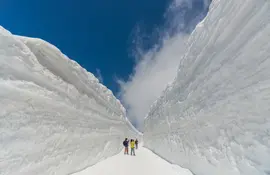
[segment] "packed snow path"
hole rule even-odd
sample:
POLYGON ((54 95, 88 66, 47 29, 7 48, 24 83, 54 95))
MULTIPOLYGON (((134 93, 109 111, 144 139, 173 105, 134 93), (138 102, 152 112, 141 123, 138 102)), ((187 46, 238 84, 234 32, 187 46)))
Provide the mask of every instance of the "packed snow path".
POLYGON ((193 175, 190 171, 169 163, 147 149, 142 147, 137 150, 135 150, 136 156, 124 155, 123 151, 117 155, 116 155, 98 163, 97 164, 82 171, 72 175, 130 175, 193 175))

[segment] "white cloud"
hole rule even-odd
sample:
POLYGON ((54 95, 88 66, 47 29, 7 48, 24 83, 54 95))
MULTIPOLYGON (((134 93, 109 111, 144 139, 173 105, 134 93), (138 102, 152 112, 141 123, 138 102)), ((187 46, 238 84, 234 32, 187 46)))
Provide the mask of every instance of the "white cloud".
POLYGON ((96 76, 99 81, 99 82, 103 84, 103 79, 100 69, 96 69, 96 76))
MULTIPOLYGON (((169 83, 172 82, 176 74, 178 66, 186 48, 184 44, 188 34, 184 32, 180 32, 185 28, 190 26, 185 26, 185 17, 183 11, 181 11, 181 7, 185 8, 192 9, 192 3, 188 0, 176 0, 166 13, 165 17, 169 19, 170 16, 174 16, 167 23, 164 31, 159 34, 159 41, 162 41, 151 49, 145 52, 142 51, 141 43, 142 39, 137 39, 140 43, 136 45, 135 52, 136 50, 136 58, 137 63, 132 74, 127 82, 117 80, 121 88, 120 97, 122 102, 127 109, 128 117, 135 126, 142 130, 144 117, 147 115, 148 111, 153 103, 158 98, 169 83)), ((210 0, 200 0, 206 3, 210 0)), ((189 23, 189 25, 195 25, 198 21, 195 23, 189 23)))
POLYGON ((141 129, 143 121, 150 107, 157 98, 161 95, 162 91, 166 88, 167 84, 173 80, 176 74, 180 59, 184 49, 183 41, 183 37, 179 35, 177 37, 164 41, 164 46, 158 51, 154 49, 150 51, 143 55, 141 61, 139 61, 134 70, 133 74, 127 82, 119 81, 121 88, 121 94, 120 94, 122 101, 128 110, 128 116, 132 122, 141 129))

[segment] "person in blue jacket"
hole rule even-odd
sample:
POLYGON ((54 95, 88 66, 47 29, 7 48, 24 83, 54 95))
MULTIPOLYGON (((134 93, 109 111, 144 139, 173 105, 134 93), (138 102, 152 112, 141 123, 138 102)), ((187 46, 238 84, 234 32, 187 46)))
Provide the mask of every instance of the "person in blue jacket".
POLYGON ((127 152, 129 152, 128 148, 129 144, 129 141, 126 137, 125 140, 123 142, 123 146, 125 147, 124 152, 124 154, 130 154, 127 152))

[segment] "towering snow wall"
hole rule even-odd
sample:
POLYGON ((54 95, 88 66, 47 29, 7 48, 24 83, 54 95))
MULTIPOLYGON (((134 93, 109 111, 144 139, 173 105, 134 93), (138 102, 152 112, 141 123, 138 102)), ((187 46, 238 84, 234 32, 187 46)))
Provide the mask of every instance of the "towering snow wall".
POLYGON ((0 175, 43 175, 55 174, 60 175, 69 174, 75 172, 95 163, 106 157, 116 154, 121 150, 123 137, 135 135, 131 126, 125 116, 125 110, 120 103, 106 87, 100 84, 94 76, 81 67, 75 62, 69 59, 53 46, 41 40, 14 36, 3 28, 0 28, 0 175))
POLYGON ((145 122, 144 142, 146 146, 168 160, 189 169, 197 175, 270 175, 270 169, 270 1, 266 0, 213 0, 207 17, 194 30, 188 41, 188 49, 184 56, 179 55, 180 65, 174 82, 168 86, 163 95, 152 107, 145 122))

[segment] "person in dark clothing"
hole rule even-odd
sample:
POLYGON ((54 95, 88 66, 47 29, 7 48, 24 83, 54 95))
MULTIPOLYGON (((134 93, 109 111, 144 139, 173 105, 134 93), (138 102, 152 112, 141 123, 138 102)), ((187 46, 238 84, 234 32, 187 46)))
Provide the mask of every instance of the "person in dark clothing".
POLYGON ((124 154, 129 154, 128 151, 129 153, 128 148, 129 144, 129 141, 126 137, 124 141, 123 140, 123 145, 125 148, 124 150, 124 154))
POLYGON ((138 149, 138 140, 136 139, 135 141, 136 149, 138 149))

